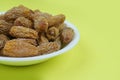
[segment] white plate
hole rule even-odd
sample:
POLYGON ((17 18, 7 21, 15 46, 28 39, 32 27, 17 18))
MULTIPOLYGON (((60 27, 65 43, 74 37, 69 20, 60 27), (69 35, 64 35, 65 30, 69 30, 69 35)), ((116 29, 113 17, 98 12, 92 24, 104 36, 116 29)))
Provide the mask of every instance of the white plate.
POLYGON ((74 47, 78 42, 80 38, 79 32, 77 28, 72 24, 67 21, 64 22, 69 26, 67 27, 69 27, 73 29, 75 34, 74 33, 74 38, 73 39, 67 46, 60 50, 49 54, 36 56, 32 57, 19 58, 7 57, 0 56, 0 63, 2 64, 16 66, 23 66, 35 64, 40 63, 54 57, 64 53, 74 47))

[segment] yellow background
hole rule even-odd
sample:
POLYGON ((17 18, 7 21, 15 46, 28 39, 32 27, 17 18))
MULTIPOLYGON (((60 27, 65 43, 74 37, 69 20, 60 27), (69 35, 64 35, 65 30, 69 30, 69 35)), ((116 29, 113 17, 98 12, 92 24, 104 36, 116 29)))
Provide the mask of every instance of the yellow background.
POLYGON ((81 38, 81 39, 77 46, 64 54, 54 58, 46 62, 39 64, 31 66, 23 67, 13 67, 2 65, 0 63, 0 80, 120 80, 120 4, 119 0, 0 0, 0 11, 5 11, 9 9, 14 6, 16 6, 20 4, 22 4, 32 9, 39 9, 42 11, 48 12, 54 14, 64 13, 66 16, 68 21, 69 21, 76 25, 80 32, 81 38))

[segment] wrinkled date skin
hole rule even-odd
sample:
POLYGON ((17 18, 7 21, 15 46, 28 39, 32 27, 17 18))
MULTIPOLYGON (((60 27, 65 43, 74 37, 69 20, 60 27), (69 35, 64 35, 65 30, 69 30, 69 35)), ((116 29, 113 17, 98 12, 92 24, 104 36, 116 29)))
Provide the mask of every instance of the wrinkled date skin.
POLYGON ((28 28, 20 26, 13 26, 10 31, 11 32, 9 32, 11 36, 19 38, 28 38, 37 39, 38 38, 38 34, 35 30, 28 28))
POLYGON ((22 5, 21 5, 17 7, 14 7, 6 12, 4 16, 5 20, 11 22, 15 22, 13 21, 19 17, 25 17, 31 19, 32 18, 32 14, 33 14, 32 10, 31 10, 27 8, 22 5))
POLYGON ((9 39, 6 35, 2 34, 0 34, 0 51, 4 46, 5 44, 9 39))
POLYGON ((59 29, 56 28, 56 27, 52 27, 48 29, 47 34, 46 34, 49 40, 54 40, 58 37, 59 33, 59 29))
POLYGON ((60 45, 56 42, 47 42, 49 43, 44 43, 38 46, 39 54, 45 54, 49 53, 54 52, 60 49, 60 45))
POLYGON ((0 34, 7 34, 7 36, 12 26, 12 24, 7 22, 4 20, 0 20, 0 34))
POLYGON ((14 26, 23 26, 28 28, 32 28, 33 23, 31 22, 32 21, 24 17, 18 17, 14 22, 14 26))
POLYGON ((70 28, 66 28, 66 30, 65 28, 61 34, 61 41, 64 43, 62 44, 67 44, 72 41, 74 34, 73 30, 70 28))
POLYGON ((14 40, 23 41, 27 43, 29 43, 35 46, 37 46, 37 43, 35 39, 30 39, 22 38, 19 38, 15 39, 11 39, 14 40))
POLYGON ((33 18, 34 24, 34 29, 35 27, 36 31, 41 32, 46 32, 48 28, 48 23, 47 19, 43 16, 42 17, 40 10, 39 12, 38 10, 34 12, 33 18))
POLYGON ((65 19, 65 16, 62 14, 58 14, 60 15, 56 15, 49 18, 48 21, 49 26, 57 25, 63 23, 65 19))
POLYGON ((7 56, 16 57, 21 57, 34 56, 38 54, 38 50, 37 47, 34 46, 26 42, 18 40, 9 40, 11 41, 7 41, 4 48, 3 49, 3 55, 7 56))

